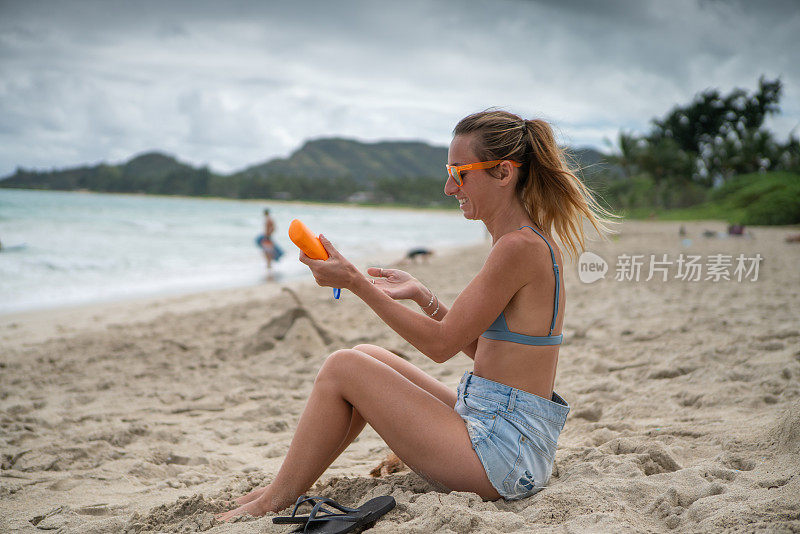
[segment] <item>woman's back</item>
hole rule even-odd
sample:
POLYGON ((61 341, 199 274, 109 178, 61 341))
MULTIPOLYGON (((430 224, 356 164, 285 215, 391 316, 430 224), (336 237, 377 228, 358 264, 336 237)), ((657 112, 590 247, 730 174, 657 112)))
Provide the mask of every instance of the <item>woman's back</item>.
MULTIPOLYGON (((552 249, 558 268, 559 283, 557 315, 552 335, 560 334, 566 299, 561 271, 562 259, 560 251, 550 236, 544 233, 547 243, 539 235, 527 228, 520 228, 514 237, 518 240, 517 246, 524 247, 527 260, 522 267, 530 272, 529 282, 519 289, 502 312, 509 332, 522 334, 523 339, 528 336, 537 336, 534 342, 548 336, 553 318, 556 290, 556 280, 548 242, 552 249)), ((478 341, 475 357, 474 374, 481 377, 508 385, 548 399, 552 396, 560 344, 539 345, 493 339, 481 336, 478 341)))

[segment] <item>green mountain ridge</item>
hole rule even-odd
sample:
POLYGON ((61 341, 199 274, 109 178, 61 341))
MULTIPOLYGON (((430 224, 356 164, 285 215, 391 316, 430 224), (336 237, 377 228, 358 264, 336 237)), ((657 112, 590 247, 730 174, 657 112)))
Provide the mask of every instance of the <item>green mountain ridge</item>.
POLYGON ((340 138, 323 138, 308 141, 299 149, 285 159, 279 158, 246 168, 237 174, 248 177, 264 177, 272 175, 286 175, 303 176, 311 178, 352 177, 359 183, 363 183, 371 179, 389 177, 434 177, 443 175, 447 154, 446 148, 415 141, 384 141, 369 143, 340 138))
MULTIPOLYGON (((275 158, 227 175, 213 173, 206 167, 196 167, 180 161, 175 156, 156 151, 142 153, 121 164, 107 164, 41 171, 18 168, 13 175, 0 180, 0 187, 13 188, 67 190, 245 198, 268 198, 339 201, 351 199, 355 193, 360 192, 359 201, 374 202, 436 203, 444 200, 441 190, 445 175, 444 167, 447 157, 447 148, 418 141, 391 141, 365 142, 341 138, 321 138, 307 141, 287 158, 275 158)), ((590 170, 605 159, 602 154, 592 149, 571 150, 573 158, 590 170)))
POLYGON ((193 170, 192 166, 188 164, 182 163, 172 156, 159 152, 146 152, 135 156, 123 164, 123 174, 126 176, 138 176, 150 178, 157 177, 162 177, 172 172, 183 170, 193 170))

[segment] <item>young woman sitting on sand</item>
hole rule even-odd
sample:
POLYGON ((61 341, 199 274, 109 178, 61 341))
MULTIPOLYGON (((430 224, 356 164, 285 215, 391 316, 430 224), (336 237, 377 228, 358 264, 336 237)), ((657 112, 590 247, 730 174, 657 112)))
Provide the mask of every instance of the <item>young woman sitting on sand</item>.
POLYGON ((448 309, 431 291, 403 270, 370 268, 364 276, 324 238, 320 237, 330 256, 326 261, 312 260, 301 253, 301 261, 309 266, 319 285, 348 289, 364 301, 386 324, 434 362, 443 363, 461 351, 474 360, 474 371, 465 373, 456 392, 388 350, 371 344, 333 352, 321 367, 282 466, 271 483, 236 500, 241 506, 218 516, 223 520, 245 513, 257 516, 285 509, 307 490, 369 423, 398 457, 420 476, 450 490, 474 492, 486 500, 526 498, 543 488, 551 475, 557 439, 570 408, 567 403, 553 391, 566 297, 561 276, 562 255, 550 232, 554 232, 573 255, 584 246, 583 218, 602 234, 610 215, 596 203, 591 193, 567 167, 549 125, 541 120, 526 120, 505 111, 483 111, 460 120, 449 148, 445 194, 456 197, 465 218, 482 220, 492 237, 493 246, 483 267, 448 309), (415 312, 394 300, 413 299, 425 313, 415 312))

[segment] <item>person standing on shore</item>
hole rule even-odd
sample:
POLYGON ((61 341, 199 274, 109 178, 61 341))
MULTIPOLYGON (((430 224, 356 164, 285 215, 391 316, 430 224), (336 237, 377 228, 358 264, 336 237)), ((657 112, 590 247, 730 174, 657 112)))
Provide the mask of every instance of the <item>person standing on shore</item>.
POLYGON ((264 232, 262 236, 260 236, 259 242, 266 260, 268 275, 271 271, 272 261, 278 259, 277 249, 271 235, 275 232, 276 226, 269 209, 264 209, 264 232))
POLYGON ((464 218, 483 221, 493 240, 486 263, 449 308, 430 290, 403 270, 370 268, 366 276, 344 258, 324 236, 319 237, 329 255, 328 260, 314 260, 301 253, 300 260, 309 266, 319 286, 346 288, 371 308, 387 325, 431 360, 443 364, 461 351, 474 361, 474 370, 465 373, 456 391, 385 348, 364 344, 332 353, 322 365, 282 466, 271 483, 235 500, 239 507, 216 517, 223 521, 245 513, 257 516, 287 508, 316 481, 369 423, 400 459, 423 478, 446 490, 472 492, 487 500, 525 498, 543 489, 552 472, 557 440, 571 407, 553 391, 567 295, 563 288, 561 251, 553 236, 575 257, 585 247, 584 220, 603 236, 613 215, 597 204, 592 193, 567 166, 549 125, 543 120, 527 120, 505 111, 486 111, 465 117, 457 124, 449 150, 444 193, 457 199, 464 218), (413 299, 422 309, 419 313, 396 301, 413 299))

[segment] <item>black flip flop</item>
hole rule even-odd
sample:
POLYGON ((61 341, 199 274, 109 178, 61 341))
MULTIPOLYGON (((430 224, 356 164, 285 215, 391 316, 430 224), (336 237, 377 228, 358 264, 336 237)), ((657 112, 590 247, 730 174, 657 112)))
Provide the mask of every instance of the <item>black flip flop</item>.
MULTIPOLYGON (((309 515, 306 523, 291 532, 301 532, 305 534, 344 534, 375 522, 382 516, 397 506, 394 498, 390 496, 382 496, 371 499, 356 509, 345 507, 328 498, 312 498, 318 501, 309 515), (331 513, 323 508, 323 503, 335 508, 346 512, 341 514, 331 513), (323 514, 318 513, 322 510, 325 510, 323 514)), ((294 521, 300 520, 301 516, 293 516, 294 521)))
POLYGON ((351 508, 343 506, 331 499, 323 497, 313 497, 301 495, 297 500, 290 516, 277 516, 272 519, 273 523, 278 524, 306 524, 309 519, 309 515, 296 515, 299 507, 304 504, 309 503, 312 507, 312 513, 316 518, 321 519, 329 517, 339 517, 347 515, 349 513, 359 513, 358 509, 351 508), (323 507, 322 504, 326 504, 345 513, 337 513, 323 507))

